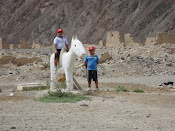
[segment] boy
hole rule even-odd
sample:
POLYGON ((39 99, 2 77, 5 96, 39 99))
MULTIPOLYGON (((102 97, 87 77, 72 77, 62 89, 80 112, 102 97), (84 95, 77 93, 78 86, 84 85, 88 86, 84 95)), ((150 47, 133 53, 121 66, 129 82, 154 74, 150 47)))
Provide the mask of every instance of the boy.
POLYGON ((87 71, 87 75, 88 87, 87 91, 91 90, 91 81, 92 77, 94 82, 95 81, 96 88, 94 89, 97 91, 99 91, 98 84, 98 77, 97 70, 97 66, 99 62, 98 56, 96 55, 95 54, 95 48, 92 46, 89 47, 89 52, 90 54, 85 56, 84 63, 85 61, 85 66, 87 71))
POLYGON ((61 51, 61 49, 66 47, 68 52, 69 50, 69 48, 67 40, 63 35, 63 30, 62 29, 58 29, 57 32, 57 37, 55 37, 53 44, 54 44, 54 48, 55 52, 54 50, 55 55, 54 66, 54 73, 56 73, 58 60, 59 60, 59 56, 61 51))

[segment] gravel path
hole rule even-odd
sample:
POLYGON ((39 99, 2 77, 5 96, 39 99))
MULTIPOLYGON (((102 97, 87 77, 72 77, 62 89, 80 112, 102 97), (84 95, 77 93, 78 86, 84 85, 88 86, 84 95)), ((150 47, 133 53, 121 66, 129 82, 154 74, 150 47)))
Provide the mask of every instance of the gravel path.
MULTIPOLYGON (((91 101, 83 101, 75 103, 44 103, 33 101, 34 97, 30 93, 26 92, 20 95, 18 94, 22 93, 14 92, 19 95, 16 95, 12 97, 8 96, 3 96, 1 92, 0 97, 0 130, 4 131, 8 130, 27 131, 51 131, 49 130, 58 131, 114 131, 118 130, 135 131, 174 131, 175 127, 175 111, 174 113, 175 105, 175 93, 167 91, 162 92, 154 90, 147 90, 146 91, 147 87, 143 86, 145 89, 145 93, 121 92, 112 91, 113 87, 116 83, 111 84, 108 80, 104 83, 100 83, 101 88, 101 92, 93 92, 88 96, 91 97, 91 101), (23 95, 26 93, 31 95, 23 95), (110 92, 105 90, 110 89, 110 92)), ((79 80, 79 82, 84 89, 86 84, 85 82, 79 80)), ((134 85, 134 87, 139 88, 143 87, 140 85, 134 85)), ((125 87, 129 87, 130 83, 125 85, 125 87)))
MULTIPOLYGON (((167 106, 161 105, 157 106, 142 102, 142 103, 133 102, 132 100, 142 97, 142 96, 129 95, 129 96, 122 95, 118 95, 112 98, 110 97, 92 97, 92 101, 84 101, 76 103, 69 104, 69 103, 64 104, 60 103, 51 103, 49 104, 37 102, 31 100, 3 101, 0 102, 0 130, 8 130, 15 129, 19 131, 29 130, 33 131, 37 130, 41 130, 70 131, 76 130, 77 131, 105 131, 128 130, 133 131, 137 130, 148 131, 164 131, 162 130, 170 131, 174 131, 175 127, 175 113, 174 111, 175 105, 171 105, 167 106)), ((148 94, 144 94, 145 96, 148 94)))

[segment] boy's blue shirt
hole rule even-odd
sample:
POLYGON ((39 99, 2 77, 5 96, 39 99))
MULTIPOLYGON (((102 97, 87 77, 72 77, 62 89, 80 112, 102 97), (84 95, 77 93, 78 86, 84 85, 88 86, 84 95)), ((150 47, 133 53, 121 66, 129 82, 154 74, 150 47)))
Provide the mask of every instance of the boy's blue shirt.
POLYGON ((86 55, 84 61, 85 62, 87 62, 87 70, 96 70, 97 72, 97 64, 99 61, 99 59, 97 55, 92 56, 88 55, 86 55))

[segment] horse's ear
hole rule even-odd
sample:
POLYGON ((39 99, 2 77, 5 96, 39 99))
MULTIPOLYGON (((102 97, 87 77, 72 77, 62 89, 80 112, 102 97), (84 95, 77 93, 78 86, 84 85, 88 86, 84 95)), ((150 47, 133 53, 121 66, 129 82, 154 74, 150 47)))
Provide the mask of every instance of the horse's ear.
POLYGON ((78 39, 77 35, 74 35, 72 38, 72 40, 74 40, 78 39))
POLYGON ((75 35, 75 39, 78 39, 77 35, 75 35))
POLYGON ((73 41, 75 38, 75 36, 73 36, 72 39, 73 41))

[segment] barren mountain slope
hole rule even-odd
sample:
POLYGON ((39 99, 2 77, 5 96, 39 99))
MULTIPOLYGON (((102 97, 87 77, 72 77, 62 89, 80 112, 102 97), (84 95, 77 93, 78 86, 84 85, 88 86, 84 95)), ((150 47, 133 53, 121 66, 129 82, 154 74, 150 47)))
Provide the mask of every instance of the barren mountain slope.
POLYGON ((0 37, 4 37, 4 42, 8 44, 15 44, 19 43, 19 38, 26 38, 30 43, 34 41, 42 43, 52 43, 54 37, 59 26, 64 29, 65 35, 68 37, 69 41, 74 34, 78 35, 81 40, 85 43, 97 44, 100 39, 103 39, 105 42, 105 33, 108 31, 120 31, 122 35, 126 33, 131 33, 134 37, 136 41, 140 41, 144 42, 146 37, 154 35, 158 32, 168 32, 175 33, 175 0, 158 0, 154 1, 150 0, 108 0, 52 0, 1 0, 0 9, 0 37))

